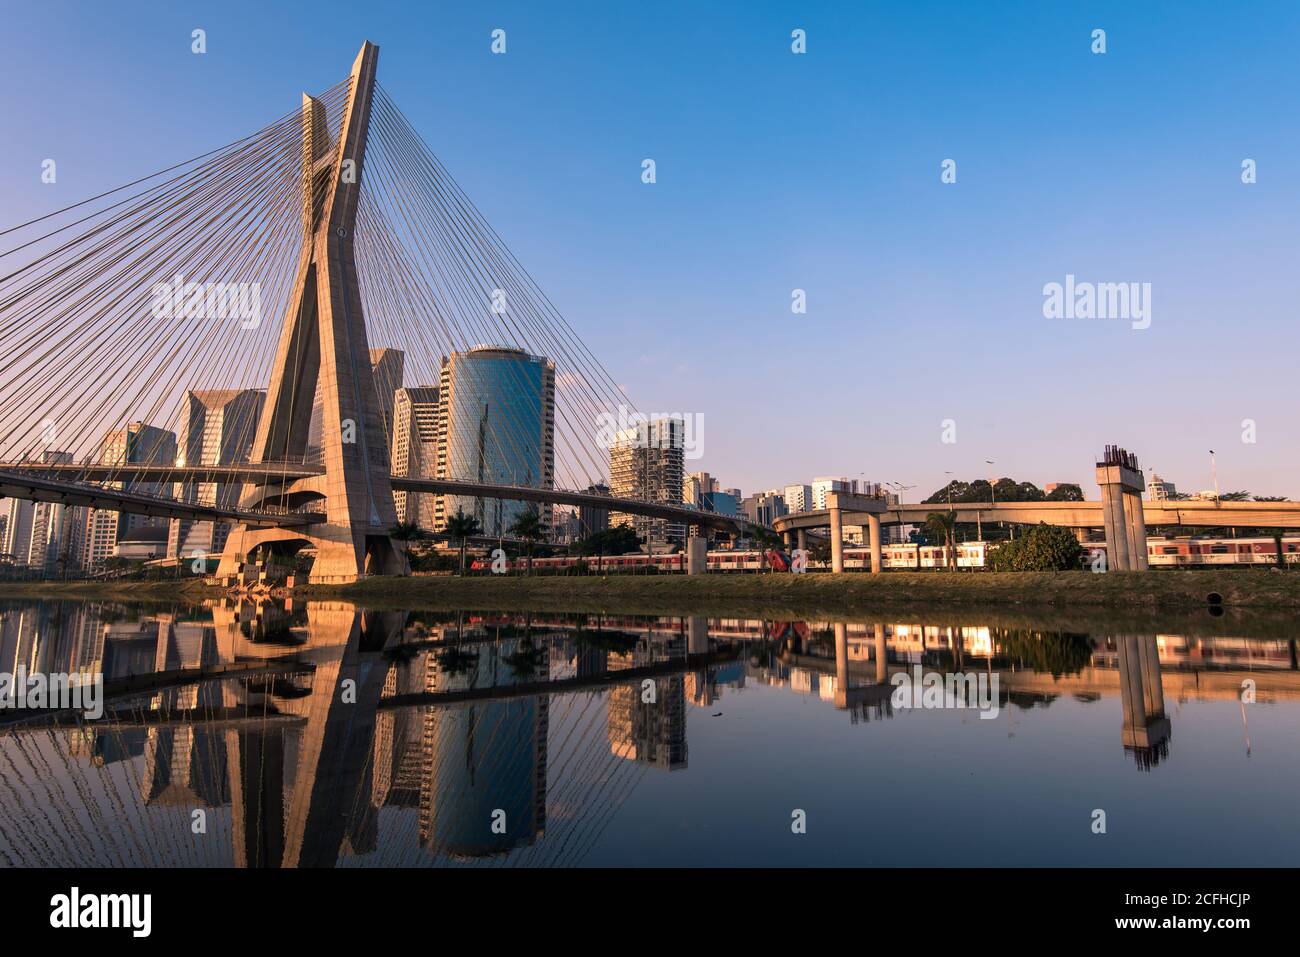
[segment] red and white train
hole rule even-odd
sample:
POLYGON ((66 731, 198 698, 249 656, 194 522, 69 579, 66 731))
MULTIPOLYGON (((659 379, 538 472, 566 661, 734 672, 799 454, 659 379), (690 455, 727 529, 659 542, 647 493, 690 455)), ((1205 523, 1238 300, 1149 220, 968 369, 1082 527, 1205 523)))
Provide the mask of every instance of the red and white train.
MULTIPOLYGON (((1273 538, 1148 538, 1148 559, 1150 567, 1268 566, 1277 564, 1277 544, 1273 538)), ((553 572, 571 568, 584 561, 591 573, 635 573, 653 567, 659 573, 685 572, 685 554, 671 554, 533 558, 534 571, 553 572)), ((789 571, 789 554, 775 550, 714 550, 707 553, 708 572, 759 572, 766 554, 766 571, 789 571)), ((925 544, 919 548, 913 544, 882 545, 882 561, 884 569, 909 570, 946 569, 949 560, 946 547, 925 544)), ((959 569, 984 569, 990 544, 983 541, 958 543, 956 561, 959 569)), ((849 546, 844 549, 845 570, 866 570, 870 568, 870 549, 862 546, 849 546)), ((1287 537, 1281 540, 1286 563, 1300 565, 1300 537, 1287 537)), ((1085 543, 1084 568, 1092 565, 1097 555, 1106 551, 1105 543, 1085 543)), ((526 560, 519 558, 507 561, 508 570, 516 573, 525 569, 526 560)), ((477 571, 487 571, 490 561, 477 558, 470 567, 477 571)), ((823 568, 827 564, 809 561, 809 568, 823 568)))

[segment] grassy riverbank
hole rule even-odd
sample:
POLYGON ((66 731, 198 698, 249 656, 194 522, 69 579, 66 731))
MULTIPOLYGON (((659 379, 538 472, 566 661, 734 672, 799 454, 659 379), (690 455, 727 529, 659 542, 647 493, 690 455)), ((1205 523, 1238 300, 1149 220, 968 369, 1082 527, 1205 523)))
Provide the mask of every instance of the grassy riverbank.
POLYGON ((1214 570, 1164 573, 1017 573, 995 574, 890 573, 885 575, 773 574, 759 575, 538 577, 534 578, 452 577, 375 578, 343 586, 310 586, 295 591, 297 597, 339 597, 366 604, 488 608, 504 610, 559 610, 723 614, 790 613, 844 613, 863 609, 900 606, 1020 606, 1166 610, 1207 608, 1210 593, 1218 593, 1228 608, 1300 610, 1300 574, 1214 570))
MULTIPOLYGON (((1300 611, 1300 574, 1253 570, 1197 571, 1105 574, 1063 573, 946 574, 930 573, 762 575, 533 577, 447 577, 373 578, 346 585, 301 586, 292 593, 297 599, 346 599, 362 605, 417 608, 583 611, 617 611, 627 613, 678 613, 786 616, 835 615, 878 608, 971 606, 1004 608, 1105 609, 1132 611, 1205 610, 1208 595, 1218 593, 1226 609, 1300 611)), ((185 582, 0 582, 0 598, 54 598, 131 601, 192 601, 224 594, 192 580, 185 582)))
POLYGON ((0 581, 0 599, 34 599, 43 598, 133 602, 140 601, 195 601, 207 597, 218 597, 224 594, 223 589, 203 585, 201 581, 192 578, 187 580, 147 581, 0 581))

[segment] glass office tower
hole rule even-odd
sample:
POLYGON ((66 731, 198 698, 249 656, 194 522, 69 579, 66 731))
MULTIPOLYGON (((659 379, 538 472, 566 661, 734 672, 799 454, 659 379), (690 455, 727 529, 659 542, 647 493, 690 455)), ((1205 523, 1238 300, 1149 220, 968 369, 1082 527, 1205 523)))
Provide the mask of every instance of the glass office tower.
MULTIPOLYGON (((554 488, 554 432, 555 368, 549 360, 511 347, 481 346, 443 358, 440 381, 437 450, 437 478, 484 484, 554 488)), ((552 506, 482 497, 438 495, 435 504, 435 530, 442 530, 457 511, 476 518, 485 536, 507 536, 511 525, 523 511, 535 509, 546 528, 551 527, 552 506)))

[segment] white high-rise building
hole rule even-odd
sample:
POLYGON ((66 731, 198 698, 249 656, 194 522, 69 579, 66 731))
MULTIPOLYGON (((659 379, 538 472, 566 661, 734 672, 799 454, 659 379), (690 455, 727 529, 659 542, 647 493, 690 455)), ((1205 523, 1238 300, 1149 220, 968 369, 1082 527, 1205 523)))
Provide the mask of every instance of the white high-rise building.
POLYGON ((811 510, 813 494, 811 485, 804 484, 786 485, 782 495, 789 513, 797 513, 811 510))
POLYGON ((827 495, 832 493, 855 494, 859 493, 858 480, 845 477, 820 477, 814 479, 811 486, 812 504, 812 510, 823 510, 827 508, 827 495))
MULTIPOLYGON (((439 390, 437 386, 403 388, 396 390, 393 412, 393 433, 391 439, 391 466, 393 475, 431 479, 436 478, 437 460, 438 404, 439 390)), ((398 522, 414 522, 426 530, 432 530, 435 520, 435 497, 430 493, 395 491, 394 496, 398 522)))
MULTIPOLYGON (((666 416, 617 433, 610 450, 611 493, 614 497, 681 506, 684 475, 684 419, 666 416)), ((631 525, 652 550, 670 544, 685 545, 686 524, 611 511, 609 518, 610 526, 631 525)))
MULTIPOLYGON (((30 569, 38 569, 49 575, 81 567, 86 508, 51 502, 34 503, 27 563, 30 569)), ((41 461, 46 464, 72 464, 73 456, 70 452, 47 451, 42 454, 41 461)))
MULTIPOLYGON (((102 509, 92 509, 87 512, 82 565, 87 569, 99 568, 114 552, 119 542, 131 538, 157 534, 160 542, 165 542, 170 524, 168 519, 137 515, 102 509)), ((177 443, 173 432, 135 421, 123 429, 107 432, 101 445, 99 465, 171 465, 176 461, 177 443)), ((110 487, 124 488, 144 494, 163 496, 162 485, 156 482, 111 483, 110 487)))
POLYGON ((22 499, 6 499, 4 503, 5 523, 3 537, 0 541, 0 559, 15 566, 27 566, 30 554, 33 522, 36 503, 22 499))
MULTIPOLYGON (((186 393, 176 460, 178 466, 223 466, 247 463, 265 397, 264 390, 197 390, 186 393)), ((166 553, 169 558, 211 558, 221 553, 232 526, 227 522, 172 519, 169 526, 166 553)), ((176 484, 176 498, 181 501, 212 506, 237 506, 242 489, 242 483, 208 483, 186 482, 176 484)))
POLYGON ((1155 501, 1162 501, 1174 498, 1177 494, 1175 484, 1164 480, 1154 470, 1147 481, 1146 491, 1148 500, 1155 501))

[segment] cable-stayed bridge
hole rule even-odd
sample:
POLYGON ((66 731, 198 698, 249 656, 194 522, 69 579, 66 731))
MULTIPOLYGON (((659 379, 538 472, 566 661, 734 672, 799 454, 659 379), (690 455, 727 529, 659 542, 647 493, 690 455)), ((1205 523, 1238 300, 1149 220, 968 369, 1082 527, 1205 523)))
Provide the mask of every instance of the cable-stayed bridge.
POLYGON ((377 80, 378 47, 365 43, 346 80, 317 95, 303 94, 302 107, 241 140, 0 232, 0 495, 171 520, 229 523, 219 575, 256 549, 284 553, 314 547, 313 580, 346 581, 368 573, 405 574, 407 562, 388 534, 399 518, 394 492, 433 496, 443 523, 455 509, 481 510, 484 500, 518 503, 548 519, 554 505, 586 506, 684 524, 739 530, 739 520, 683 507, 648 488, 634 498, 599 494, 611 467, 599 423, 631 402, 475 207, 377 80), (412 392, 440 392, 435 420, 422 422, 431 460, 395 469, 394 393, 420 382, 412 392), (201 394, 225 404, 197 425, 192 401, 201 394), (469 353, 476 362, 448 362, 469 353))

